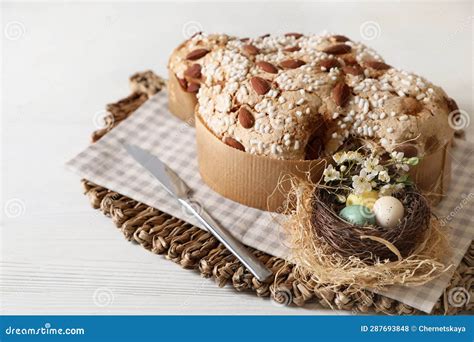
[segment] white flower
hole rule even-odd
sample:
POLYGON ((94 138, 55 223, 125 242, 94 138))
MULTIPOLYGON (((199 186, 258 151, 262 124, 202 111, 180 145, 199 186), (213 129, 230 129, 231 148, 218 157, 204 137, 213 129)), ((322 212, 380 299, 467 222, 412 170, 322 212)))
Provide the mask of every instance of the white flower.
POLYGON ((338 165, 341 164, 347 160, 347 157, 346 152, 338 152, 334 154, 332 158, 338 165))
POLYGON ((340 172, 334 169, 335 168, 331 165, 327 166, 329 167, 326 167, 323 173, 324 177, 324 181, 327 182, 335 180, 340 179, 340 172))
POLYGON ((379 193, 380 196, 391 196, 394 191, 394 187, 395 188, 393 184, 388 184, 384 185, 380 188, 379 193))
POLYGON ((363 156, 358 152, 354 151, 348 151, 346 152, 339 152, 335 153, 332 157, 335 162, 339 165, 347 161, 355 161, 360 164, 363 160, 363 156))
POLYGON ((340 169, 341 172, 345 172, 347 170, 347 166, 346 165, 342 165, 341 164, 340 169))
POLYGON ((383 182, 388 183, 390 182, 390 176, 389 176, 387 171, 383 170, 384 171, 380 171, 378 175, 378 179, 383 182))
POLYGON ((404 188, 404 185, 400 183, 396 184, 387 184, 381 187, 379 193, 380 196, 390 196, 404 188))
POLYGON ((367 173, 372 175, 375 176, 381 171, 383 170, 383 166, 379 165, 379 159, 375 157, 375 158, 368 157, 364 162, 363 165, 367 173))
POLYGON ((396 168, 399 169, 403 170, 404 172, 408 172, 410 168, 410 166, 404 162, 403 161, 401 162, 397 162, 395 165, 396 168))
POLYGON ((347 160, 351 160, 359 162, 359 163, 362 162, 363 158, 362 154, 358 153, 360 152, 352 151, 348 151, 346 154, 346 158, 347 160))
POLYGON ((398 169, 402 169, 403 171, 408 172, 410 168, 409 169, 409 165, 400 163, 401 164, 396 164, 396 166, 398 169))
POLYGON ((372 181, 375 177, 376 175, 373 173, 369 173, 366 169, 362 169, 359 174, 359 175, 368 179, 368 181, 372 181))
POLYGON ((395 167, 398 169, 400 169, 406 172, 408 172, 410 168, 411 167, 407 164, 408 160, 404 160, 404 153, 402 152, 393 152, 390 154, 395 163, 395 167))
POLYGON ((352 177, 352 186, 356 194, 361 194, 365 192, 371 191, 374 184, 373 184, 372 180, 372 176, 367 174, 365 170, 361 170, 360 175, 356 176, 358 175, 352 177))
POLYGON ((393 153, 392 151, 390 155, 391 157, 394 161, 401 162, 403 160, 404 154, 403 152, 398 152, 394 151, 393 153))

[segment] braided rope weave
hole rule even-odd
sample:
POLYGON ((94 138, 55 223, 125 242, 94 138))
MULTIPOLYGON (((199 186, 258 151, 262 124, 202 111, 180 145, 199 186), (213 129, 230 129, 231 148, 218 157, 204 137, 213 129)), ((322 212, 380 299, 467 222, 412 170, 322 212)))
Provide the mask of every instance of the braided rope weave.
MULTIPOLYGON (((162 255, 187 269, 198 270, 203 277, 213 278, 220 288, 230 283, 237 291, 251 291, 261 298, 270 296, 279 304, 303 306, 306 302, 316 302, 327 308, 365 312, 375 311, 390 314, 415 314, 419 311, 398 301, 368 291, 355 295, 348 295, 343 288, 328 288, 312 281, 302 282, 295 279, 293 272, 293 266, 284 260, 254 249, 250 249, 264 264, 272 270, 275 277, 269 282, 263 283, 254 278, 235 257, 209 233, 167 214, 90 182, 82 179, 84 191, 94 209, 100 209, 105 215, 109 216, 127 240, 135 242, 153 253, 162 255)), ((455 314, 461 311, 474 309, 474 295, 473 291, 474 275, 474 242, 470 247, 454 275, 449 286, 434 308, 433 314, 455 314), (450 291, 459 287, 471 291, 471 301, 460 307, 451 306, 448 301, 450 291)), ((145 93, 134 93, 128 97, 106 107, 109 112, 108 127, 94 133, 91 140, 96 141, 145 102, 149 95, 145 93)), ((133 89, 140 88, 132 84, 133 89)), ((135 74, 132 79, 137 79, 135 74)))

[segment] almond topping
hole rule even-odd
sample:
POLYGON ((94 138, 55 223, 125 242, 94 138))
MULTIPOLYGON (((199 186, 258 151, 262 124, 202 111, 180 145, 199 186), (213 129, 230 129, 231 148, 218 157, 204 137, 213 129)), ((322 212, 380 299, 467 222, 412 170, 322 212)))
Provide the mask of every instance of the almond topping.
POLYGON ((266 72, 275 74, 278 73, 278 69, 272 64, 268 62, 262 61, 260 61, 256 63, 257 67, 266 72))
POLYGON ((192 64, 184 73, 184 75, 188 77, 197 79, 201 77, 201 65, 197 64, 192 64))
POLYGON ((208 53, 210 52, 209 50, 201 48, 202 49, 197 49, 192 51, 187 54, 186 59, 189 60, 197 60, 203 57, 208 53))
POLYGON ((186 91, 190 93, 197 93, 200 87, 200 84, 198 83, 190 82, 187 87, 186 91))
POLYGON ((284 51, 289 52, 295 52, 300 50, 301 48, 298 46, 294 46, 286 48, 285 47, 284 51))
POLYGON ((238 114, 238 117, 239 121, 243 128, 248 129, 252 127, 253 127, 255 121, 254 117, 251 112, 244 107, 240 107, 238 114))
POLYGON ((290 59, 288 60, 282 61, 280 64, 281 67, 288 69, 294 69, 306 64, 304 61, 296 59, 290 59))
POLYGON ((293 38, 298 39, 302 37, 304 35, 300 33, 289 32, 291 33, 286 33, 285 36, 290 37, 295 37, 293 38))
POLYGON ((455 100, 451 98, 445 97, 445 99, 447 102, 448 109, 452 112, 453 111, 458 111, 459 109, 459 108, 455 100))
POLYGON ((244 52, 249 55, 257 55, 259 53, 259 49, 253 45, 251 44, 246 44, 248 45, 244 45, 243 48, 244 52))
POLYGON ((363 75, 363 70, 360 66, 356 65, 351 65, 353 66, 346 66, 342 69, 345 74, 348 74, 356 76, 363 75))
POLYGON ((342 57, 346 65, 358 65, 358 63, 355 57, 351 55, 346 55, 342 57))
POLYGON ((245 151, 245 149, 243 145, 241 143, 234 139, 230 137, 225 137, 224 139, 224 143, 227 144, 227 145, 242 151, 245 151))
POLYGON ((332 68, 339 67, 341 66, 339 62, 335 59, 324 59, 326 60, 321 60, 318 64, 319 67, 323 67, 328 71, 332 68))
POLYGON ((341 42, 339 43, 350 41, 350 39, 343 35, 333 35, 331 38, 332 40, 336 42, 341 42))
POLYGON ((350 46, 346 44, 337 44, 328 47, 323 50, 323 52, 330 54, 334 54, 336 55, 349 53, 351 50, 351 46, 350 46))
POLYGON ((253 88, 258 95, 263 95, 267 93, 270 89, 270 85, 269 82, 262 78, 255 76, 257 77, 252 77, 250 81, 253 88))
POLYGON ((181 78, 176 77, 178 81, 179 84, 183 90, 186 90, 188 85, 186 79, 182 78, 184 79, 179 79, 181 78))
POLYGON ((376 70, 386 70, 391 68, 391 66, 383 62, 372 60, 368 60, 370 61, 365 61, 364 64, 366 66, 376 70))
POLYGON ((350 89, 345 83, 341 82, 337 84, 336 85, 332 91, 332 97, 336 104, 338 106, 342 107, 346 104, 349 99, 350 93, 350 89))

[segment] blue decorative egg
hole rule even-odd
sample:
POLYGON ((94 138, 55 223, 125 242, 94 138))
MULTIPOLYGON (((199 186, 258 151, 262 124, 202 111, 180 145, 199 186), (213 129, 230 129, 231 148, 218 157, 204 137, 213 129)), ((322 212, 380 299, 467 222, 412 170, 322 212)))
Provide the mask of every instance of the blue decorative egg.
POLYGON ((362 226, 367 225, 375 225, 375 218, 373 212, 369 208, 362 205, 351 205, 347 206, 340 211, 339 216, 343 219, 353 224, 362 226))

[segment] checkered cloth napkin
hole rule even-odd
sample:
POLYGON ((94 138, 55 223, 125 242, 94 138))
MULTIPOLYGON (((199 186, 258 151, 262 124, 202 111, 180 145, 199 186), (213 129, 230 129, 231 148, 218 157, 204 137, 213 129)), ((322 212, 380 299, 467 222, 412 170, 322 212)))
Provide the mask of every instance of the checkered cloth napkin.
MULTIPOLYGON (((98 142, 90 146, 66 164, 67 166, 82 177, 104 187, 134 199, 202 228, 200 224, 177 204, 160 186, 156 180, 129 156, 123 147, 122 143, 135 144, 157 156, 175 171, 194 191, 193 196, 196 205, 203 205, 213 216, 219 222, 244 244, 281 258, 288 258, 290 251, 285 241, 285 233, 277 222, 283 218, 276 214, 262 211, 242 205, 222 197, 206 186, 199 176, 196 153, 194 128, 176 118, 168 111, 166 92, 161 92, 151 98, 126 120, 121 123, 98 142)), ((447 197, 437 209, 439 215, 452 225, 452 244, 454 248, 453 264, 458 265, 469 245, 472 238, 472 218, 474 214, 474 207, 469 201, 474 200, 474 179, 470 173, 469 165, 474 164, 474 146, 459 142, 453 151, 454 173, 450 191, 447 197)), ((449 281, 451 274, 447 274, 434 281, 421 287, 392 287, 384 295, 429 313, 449 281)))

